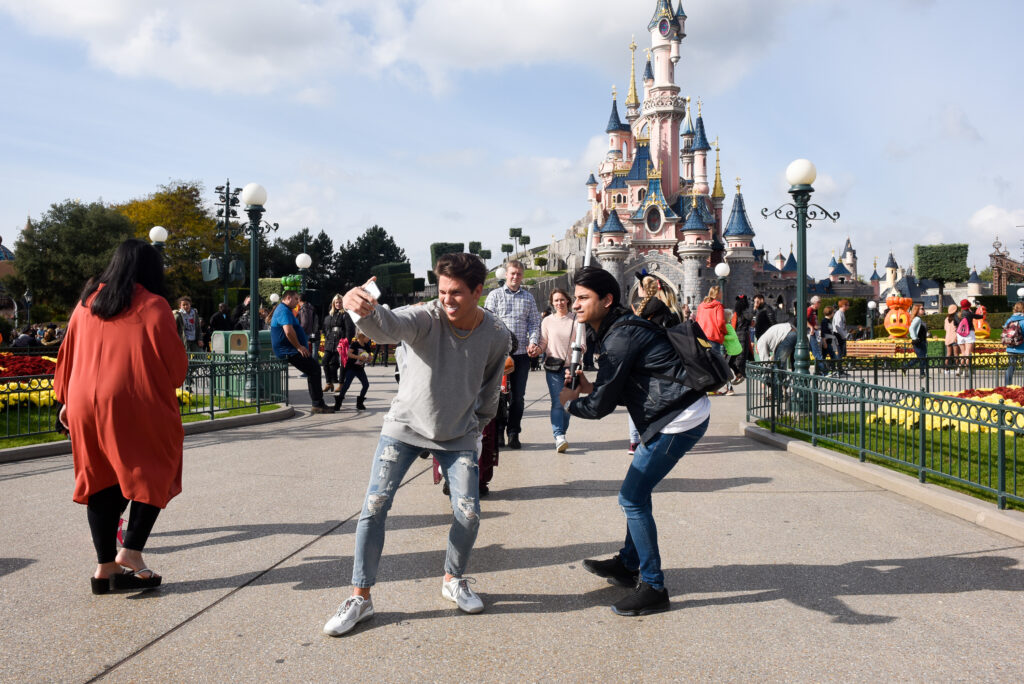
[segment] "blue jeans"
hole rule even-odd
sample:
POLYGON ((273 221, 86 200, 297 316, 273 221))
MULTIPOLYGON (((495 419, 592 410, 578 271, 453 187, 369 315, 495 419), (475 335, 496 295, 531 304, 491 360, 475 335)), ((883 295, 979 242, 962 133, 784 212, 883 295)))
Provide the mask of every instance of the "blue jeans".
POLYGON ((640 444, 640 435, 638 430, 630 414, 627 411, 627 416, 630 439, 630 445, 636 444, 640 444))
POLYGON ((624 545, 618 554, 627 569, 639 569, 641 579, 657 590, 664 589, 664 577, 658 545, 656 525, 652 513, 652 492, 680 460, 703 436, 708 428, 709 420, 705 420, 701 425, 680 434, 668 434, 660 433, 646 444, 641 444, 635 451, 631 465, 621 487, 618 500, 627 520, 627 531, 624 545))
POLYGON ((521 421, 525 407, 525 393, 531 365, 530 357, 526 353, 511 355, 514 362, 514 371, 508 377, 510 392, 510 403, 507 430, 508 435, 521 433, 521 421))
POLYGON ((815 374, 823 374, 828 372, 828 365, 823 355, 817 335, 813 333, 808 335, 808 340, 810 351, 814 357, 815 361, 815 374))
POLYGON ((570 420, 570 415, 564 409, 559 399, 560 392, 564 386, 565 380, 565 376, 564 371, 556 372, 545 371, 546 378, 551 401, 550 418, 553 436, 565 436, 570 420))
POLYGON ((772 360, 777 368, 785 370, 792 370, 792 361, 798 334, 793 329, 777 346, 773 354, 772 360))
MULTIPOLYGON (((385 537, 385 522, 396 491, 409 468, 424 449, 381 435, 371 469, 370 479, 362 511, 357 524, 352 581, 353 586, 363 588, 375 585, 385 537)), ((480 516, 478 455, 476 451, 451 451, 429 450, 441 465, 442 473, 449 483, 454 520, 450 530, 444 571, 454 577, 462 577, 477 536, 480 516)))
POLYGON ((1024 354, 1008 352, 1008 364, 1005 372, 1004 381, 1004 386, 1009 386, 1012 380, 1014 372, 1018 363, 1022 363, 1024 366, 1024 354))

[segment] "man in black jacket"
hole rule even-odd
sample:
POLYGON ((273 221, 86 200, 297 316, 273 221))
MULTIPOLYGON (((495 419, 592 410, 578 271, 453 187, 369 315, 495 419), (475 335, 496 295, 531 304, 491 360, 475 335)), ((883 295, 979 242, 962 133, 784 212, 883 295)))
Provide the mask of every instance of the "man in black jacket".
POLYGON ((773 310, 765 302, 764 295, 758 292, 754 297, 753 322, 755 341, 761 338, 769 328, 776 324, 776 319, 773 310))
POLYGON ((662 570, 655 523, 652 513, 652 491, 686 453, 701 439, 708 427, 711 405, 706 395, 682 384, 686 374, 683 363, 665 333, 621 307, 619 285, 613 276, 599 267, 584 267, 574 277, 575 297, 573 308, 579 322, 584 322, 594 331, 602 363, 592 384, 580 372, 578 389, 563 388, 560 398, 566 411, 580 418, 598 419, 611 413, 619 405, 625 405, 642 438, 617 498, 627 520, 625 543, 617 555, 608 560, 583 560, 584 568, 616 585, 635 588, 634 592, 611 607, 618 615, 637 616, 668 610, 670 604, 662 570))

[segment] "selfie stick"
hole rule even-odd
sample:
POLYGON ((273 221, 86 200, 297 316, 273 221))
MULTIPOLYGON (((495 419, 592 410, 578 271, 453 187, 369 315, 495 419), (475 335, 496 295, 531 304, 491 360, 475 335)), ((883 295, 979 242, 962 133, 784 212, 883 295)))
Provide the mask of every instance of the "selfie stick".
MULTIPOLYGON (((579 322, 576 325, 575 337, 572 346, 572 351, 570 367, 571 388, 575 389, 578 385, 579 379, 576 372, 581 368, 583 349, 582 343, 585 338, 585 323, 579 322)), ((595 221, 588 226, 584 259, 584 268, 591 265, 595 221)))

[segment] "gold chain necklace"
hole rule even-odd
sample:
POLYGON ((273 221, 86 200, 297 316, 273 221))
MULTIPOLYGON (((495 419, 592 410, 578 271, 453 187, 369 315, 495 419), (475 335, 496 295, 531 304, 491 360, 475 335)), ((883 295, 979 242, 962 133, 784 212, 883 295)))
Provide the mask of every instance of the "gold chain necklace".
POLYGON ((479 326, 478 322, 474 324, 469 333, 464 336, 458 334, 446 313, 443 312, 446 320, 453 335, 460 340, 464 340, 471 336, 479 326))

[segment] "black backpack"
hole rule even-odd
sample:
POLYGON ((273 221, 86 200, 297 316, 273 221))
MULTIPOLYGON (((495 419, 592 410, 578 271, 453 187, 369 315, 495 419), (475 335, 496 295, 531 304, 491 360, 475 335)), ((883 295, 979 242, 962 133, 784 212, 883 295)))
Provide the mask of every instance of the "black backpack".
POLYGON ((669 328, 664 328, 645 320, 632 318, 615 322, 611 328, 628 325, 646 328, 664 333, 680 358, 686 371, 685 377, 680 379, 660 374, 654 374, 658 379, 680 383, 694 390, 707 393, 719 390, 729 381, 731 375, 726 359, 720 354, 715 352, 699 324, 691 319, 669 328))

